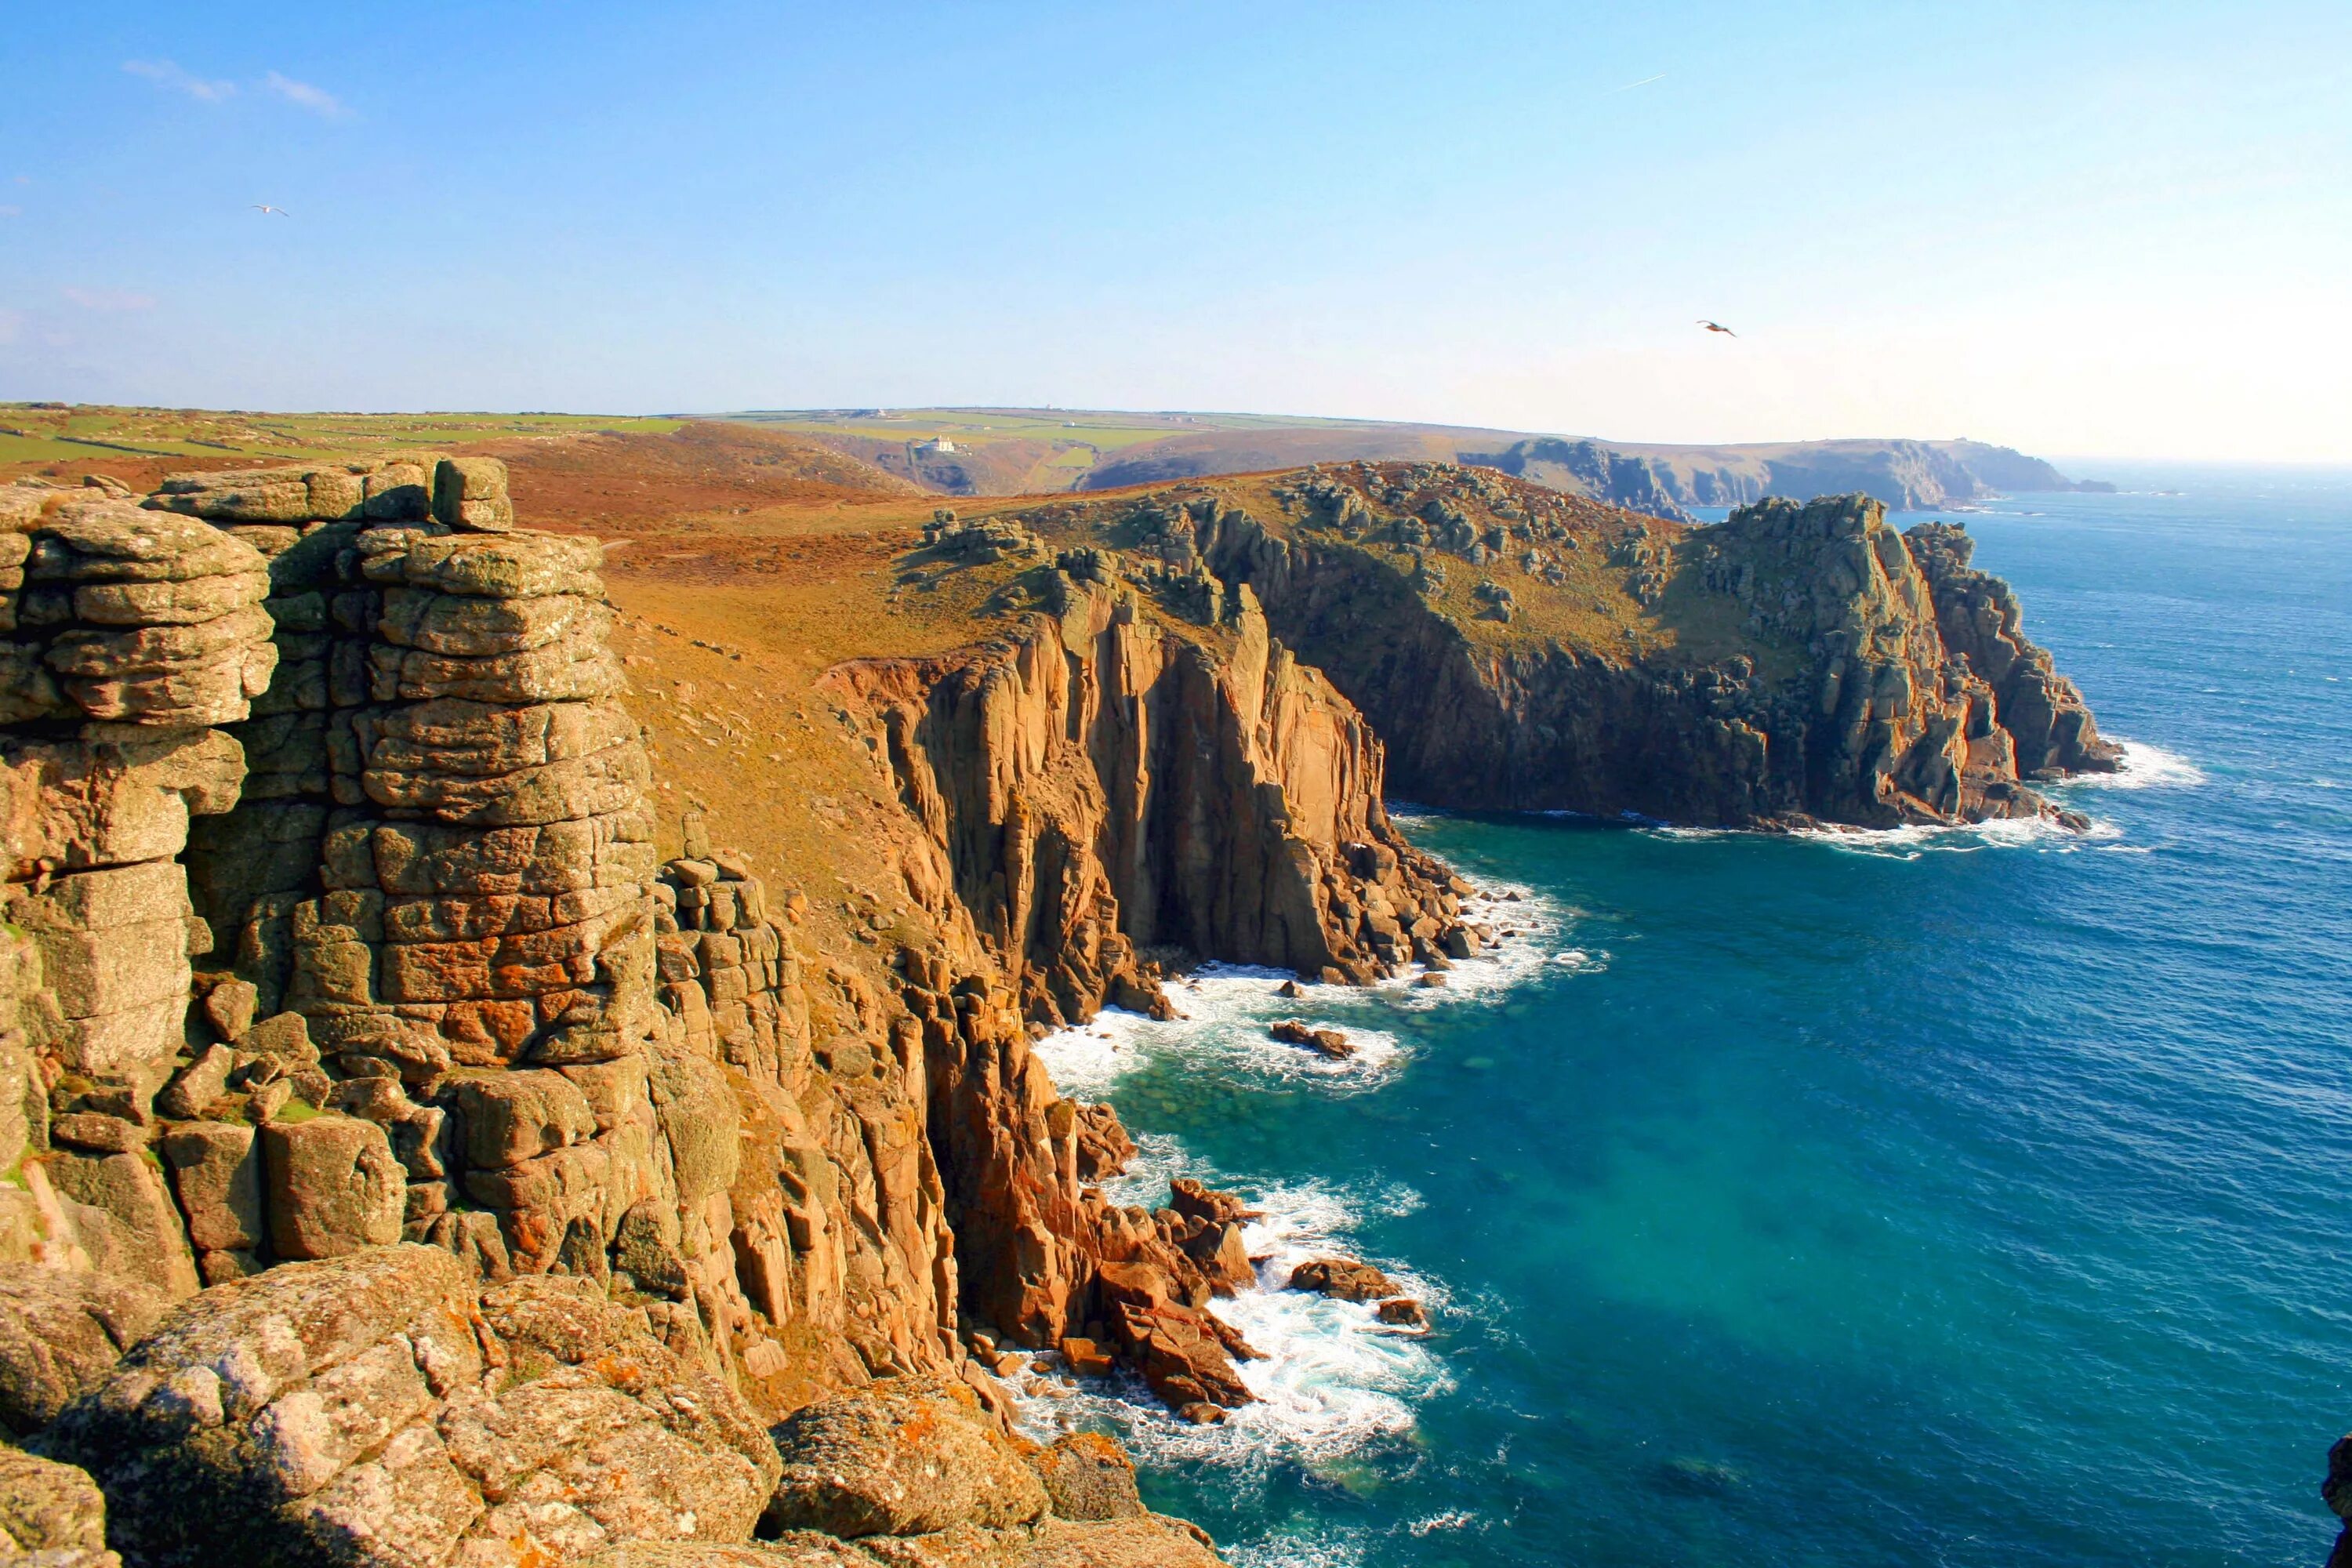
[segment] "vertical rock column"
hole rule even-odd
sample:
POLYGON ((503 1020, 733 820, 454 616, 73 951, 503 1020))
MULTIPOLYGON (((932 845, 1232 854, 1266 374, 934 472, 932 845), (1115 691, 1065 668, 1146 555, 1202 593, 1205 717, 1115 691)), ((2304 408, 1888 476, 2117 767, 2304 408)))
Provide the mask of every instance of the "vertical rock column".
POLYGON ((145 1152, 154 1126, 154 1100, 179 1055, 195 954, 210 947, 209 931, 194 917, 180 855, 194 815, 229 810, 245 774, 241 748, 216 726, 242 719, 273 669, 264 562, 250 547, 202 524, 154 513, 91 491, 15 486, 0 494, 0 845, 10 937, 0 989, 0 1166, 21 1166, 22 1181, 0 1189, 0 1251, 17 1260, 101 1268, 149 1279, 177 1294, 194 1289, 197 1279, 180 1217, 145 1152))
POLYGON ((367 700, 361 674, 375 627, 366 603, 341 605, 354 615, 348 623, 337 617, 344 559, 365 527, 431 522, 437 458, 413 455, 364 463, 171 476, 147 505, 204 519, 267 557, 278 669, 247 721, 231 729, 244 748, 249 770, 239 809, 196 825, 188 858, 195 902, 215 932, 215 962, 256 987, 258 1011, 264 1017, 280 1011, 290 971, 292 908, 320 891, 320 868, 328 816, 334 807, 327 740, 331 711, 367 700), (345 675, 337 692, 338 659, 345 675))
POLYGON ((400 1083, 345 1097, 359 1113, 393 1128, 409 1172, 409 1229, 478 1253, 491 1271, 564 1267, 598 1275, 625 1211, 666 1188, 665 1163, 655 1160, 644 1050, 656 1025, 647 764, 636 728, 616 701, 623 676, 609 647, 594 540, 382 525, 362 530, 339 559, 333 620, 371 634, 331 649, 327 748, 332 802, 321 858, 321 893, 293 905, 289 1000, 341 1074, 400 1083), (463 1137, 433 1127, 425 1100, 455 1107, 463 1137), (462 1211, 469 1206, 497 1215, 497 1241, 462 1211))
POLYGON ((700 1298, 741 1304, 766 1322, 739 1317, 747 1371, 764 1377, 785 1364, 776 1342, 795 1336, 847 1347, 865 1374, 940 1366, 952 1352, 956 1287, 943 1185, 926 1131, 921 1033, 853 972, 828 964, 812 975, 769 910, 766 890, 744 857, 709 848, 698 814, 686 821, 686 855, 667 864, 655 895, 665 1028, 653 1079, 685 1208, 682 1248, 700 1298), (814 1016, 829 1021, 824 1039, 810 1039, 814 1016))

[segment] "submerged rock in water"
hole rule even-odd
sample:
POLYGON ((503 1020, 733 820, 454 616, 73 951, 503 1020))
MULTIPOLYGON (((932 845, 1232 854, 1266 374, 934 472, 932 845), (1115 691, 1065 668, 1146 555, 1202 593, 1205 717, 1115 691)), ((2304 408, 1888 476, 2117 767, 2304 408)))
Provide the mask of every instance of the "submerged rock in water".
POLYGON ((1357 1260, 1335 1258, 1313 1258, 1294 1268, 1287 1287, 1354 1301, 1366 1301, 1401 1295, 1398 1284, 1376 1268, 1357 1260))
POLYGON ((1300 1020, 1285 1020, 1273 1025, 1269 1031, 1271 1037, 1283 1043, 1297 1045, 1312 1050, 1328 1059, 1345 1059, 1354 1055, 1354 1047, 1344 1033, 1334 1029, 1314 1027, 1300 1020))

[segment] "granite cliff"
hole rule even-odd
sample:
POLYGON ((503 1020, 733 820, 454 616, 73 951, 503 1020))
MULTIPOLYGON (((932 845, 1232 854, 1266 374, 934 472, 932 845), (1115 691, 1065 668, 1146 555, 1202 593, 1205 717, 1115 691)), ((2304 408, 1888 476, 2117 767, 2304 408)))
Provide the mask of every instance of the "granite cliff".
POLYGON ((8 1541, 61 1562, 540 1564, 562 1562, 1213 1563, 1199 1532, 1143 1510, 1123 1456, 1076 1437, 1040 1449, 1007 1419, 1030 1346, 1089 1368, 1124 1360, 1196 1421, 1251 1398, 1234 1365, 1254 1353, 1206 1304, 1252 1277, 1236 1201, 1198 1190, 1157 1212, 1111 1206, 1096 1185, 1133 1151, 1110 1112, 1063 1100, 1029 1048, 1032 1033, 1112 1001, 1163 1011, 1162 966, 1195 955, 1286 963, 1314 983, 1361 980, 1477 938, 1460 918, 1465 886, 1399 838, 1381 810, 1383 751, 1354 708, 1275 639, 1248 590, 1178 608, 1116 582, 1098 552, 1048 561, 1033 535, 938 525, 915 563, 1025 573, 1044 592, 996 639, 942 658, 850 661, 825 677, 845 739, 894 795, 871 843, 898 881, 894 923, 870 894, 847 952, 803 949, 817 913, 803 889, 773 893, 700 809, 664 813, 593 539, 521 530, 497 461, 404 453, 367 462, 180 475, 143 500, 113 484, 0 488, 0 656, 11 671, 0 752, 7 916, 0 967, 0 1418, 10 1433, 8 1541))
POLYGON ((1359 464, 1252 480, 1175 487, 1074 515, 1066 507, 1024 513, 1044 526, 1102 542, 1112 574, 1161 595, 1220 602, 1245 595, 1274 632, 1329 679, 1387 743, 1392 793, 1430 805, 1469 809, 1559 809, 1706 825, 1930 824, 2062 815, 2031 787, 2032 781, 2117 765, 2078 692, 2023 632, 2015 594, 1969 564, 1971 543, 1958 526, 1930 522, 1898 535, 1869 497, 1758 503, 1711 527, 1680 525, 1583 501, 1485 470, 1439 464, 1359 464))

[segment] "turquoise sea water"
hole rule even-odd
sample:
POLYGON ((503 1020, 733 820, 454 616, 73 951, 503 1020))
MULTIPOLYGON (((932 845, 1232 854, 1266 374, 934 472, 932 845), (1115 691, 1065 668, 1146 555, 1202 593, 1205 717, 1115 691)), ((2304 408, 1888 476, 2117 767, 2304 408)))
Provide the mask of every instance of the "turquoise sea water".
POLYGON ((2112 735, 2136 743, 2123 781, 2065 791, 2099 826, 2084 839, 2013 828, 1837 839, 1688 834, 1590 821, 1400 814, 1410 834, 1482 883, 1521 892, 1491 914, 1522 933, 1444 997, 1398 989, 1278 1002, 1268 976, 1223 973, 1177 994, 1191 1021, 1163 1026, 1113 1015, 1045 1047, 1067 1090, 1108 1098, 1147 1143, 1135 1198, 1187 1172, 1239 1188, 1268 1211, 1252 1237, 1276 1285, 1292 1262, 1328 1247, 1388 1266, 1434 1307, 1427 1337, 1381 1332, 1362 1308, 1264 1289, 1223 1308, 1272 1359, 1248 1370, 1265 1400, 1223 1428, 1185 1429, 1106 1389, 1029 1402, 1033 1420, 1113 1426, 1138 1447, 1152 1503, 1202 1521, 1243 1564, 2317 1564, 2334 1531, 2315 1491, 2328 1442, 2352 1423, 2352 476, 2179 469, 2114 478, 2180 494, 2021 497, 1965 519, 2112 735), (1297 1013, 1357 1033, 1363 1058, 1328 1069, 1263 1040, 1264 1021, 1297 1013))

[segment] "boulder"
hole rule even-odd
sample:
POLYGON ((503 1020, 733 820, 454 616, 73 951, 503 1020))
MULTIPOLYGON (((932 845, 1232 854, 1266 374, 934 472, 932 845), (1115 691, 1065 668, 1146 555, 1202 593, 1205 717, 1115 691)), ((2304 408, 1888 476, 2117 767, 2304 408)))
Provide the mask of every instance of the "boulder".
POLYGON ((495 458, 460 456, 440 459, 434 473, 432 506, 435 520, 453 528, 469 531, 503 532, 514 529, 514 514, 508 492, 508 478, 505 465, 495 458))
POLYGON ((1181 1244, 1184 1255, 1190 1258, 1220 1295, 1231 1295, 1236 1290, 1255 1281, 1255 1270, 1250 1259, 1241 1224, 1229 1222, 1195 1221, 1181 1244))
POLYGON ((256 1019, 259 997, 258 989, 247 981, 231 978, 216 983, 204 996, 204 1009, 205 1016, 225 1040, 235 1042, 242 1039, 256 1019))
POLYGON ((254 1024, 237 1043, 242 1051, 278 1061, 289 1068, 318 1063, 320 1055, 310 1039, 306 1018, 298 1012, 282 1012, 254 1024))
POLYGON ((151 1330, 167 1309, 166 1298, 151 1285, 122 1278, 37 1268, 12 1268, 0 1272, 0 1425, 19 1435, 40 1430, 51 1422, 70 1400, 101 1382, 129 1348, 151 1330))
POLYGON ((784 1539, 740 1544, 692 1542, 629 1543, 600 1553, 583 1563, 581 1568, 873 1568, 876 1560, 854 1545, 829 1537, 796 1531, 784 1539))
POLYGON ((404 1215, 405 1175, 381 1125, 343 1115, 321 1115, 300 1121, 272 1121, 262 1129, 270 1243, 279 1257, 293 1259, 328 1258, 399 1241, 404 1215))
POLYGON ((1171 1205, 1178 1214, 1223 1224, 1232 1224, 1262 1217, 1261 1212, 1250 1208, 1235 1194, 1209 1188, 1203 1184, 1192 1178, 1177 1177, 1171 1182, 1171 1205))
POLYGON ((478 1169, 498 1169, 511 1166, 595 1135, 596 1119, 582 1091, 561 1073, 548 1069, 488 1073, 458 1079, 452 1087, 465 1122, 467 1163, 478 1169))
POLYGON ((520 1279, 478 1293, 459 1260, 439 1248, 401 1246, 284 1266, 205 1291, 177 1308, 96 1390, 74 1403, 43 1438, 53 1454, 89 1468, 110 1497, 111 1538, 135 1562, 163 1565, 258 1561, 292 1568, 382 1568, 566 1563, 637 1539, 746 1541, 779 1467, 756 1418, 710 1367, 668 1348, 645 1312, 617 1306, 584 1279, 520 1279))
POLYGON ((196 1253, 199 1270, 208 1285, 255 1271, 268 1235, 267 1198, 256 1129, 242 1123, 195 1121, 173 1128, 158 1145, 196 1253))
POLYGON ((183 1119, 197 1118, 226 1091, 228 1079, 236 1064, 236 1053, 226 1046, 215 1045, 201 1050, 188 1067, 182 1069, 156 1099, 156 1108, 167 1116, 183 1119))
POLYGON ((959 1383, 890 1381, 806 1407, 776 1427, 773 1437, 784 1468, 764 1518, 777 1530, 814 1530, 842 1537, 927 1533, 962 1525, 995 1528, 1032 1522, 1048 1511, 1045 1487, 971 1391, 959 1383))
POLYGON ((1118 1174, 1136 1155, 1136 1145, 1126 1131, 1114 1109, 1107 1105, 1073 1102, 1078 1177, 1083 1182, 1097 1182, 1118 1174))
POLYGON ((1076 1521, 1096 1521, 1141 1517, 1145 1511, 1139 1494, 1134 1462, 1117 1440, 1095 1432, 1065 1434, 1030 1457, 1030 1462, 1044 1482, 1055 1517, 1076 1521))
POLYGON ((194 1293, 201 1284, 180 1217, 161 1174, 143 1150, 139 1152, 95 1152, 60 1147, 38 1164, 55 1191, 104 1216, 109 1235, 105 1257, 93 1256, 101 1267, 119 1274, 136 1273, 174 1298, 194 1293))
POLYGON ((0 1444, 0 1561, 24 1562, 23 1554, 34 1554, 29 1568, 117 1568, 121 1559, 107 1549, 104 1498, 89 1475, 79 1468, 0 1444))
POLYGON ((1060 1341, 1058 1348, 1073 1374, 1083 1377, 1108 1376, 1115 1363, 1105 1348, 1095 1340, 1083 1336, 1068 1336, 1060 1341))
POLYGON ((1177 1409, 1195 1403, 1230 1409, 1255 1401, 1233 1365, 1233 1356, 1254 1359, 1256 1355, 1237 1332, 1208 1312, 1178 1297, 1175 1285, 1163 1269, 1148 1262, 1101 1264, 1097 1272, 1097 1290, 1103 1300, 1107 1327, 1123 1353, 1163 1400, 1177 1409))
POLYGON ((1271 1037, 1283 1043, 1297 1045, 1314 1051, 1328 1059, 1344 1059, 1354 1055, 1354 1047, 1343 1032, 1326 1028, 1317 1028, 1298 1020, 1285 1020, 1273 1025, 1269 1031, 1271 1037))
POLYGON ((1356 1260, 1334 1258, 1312 1259, 1295 1268, 1287 1287, 1354 1301, 1372 1300, 1400 1295, 1400 1287, 1378 1268, 1356 1260))
POLYGON ((903 1537, 869 1537, 852 1542, 813 1531, 791 1531, 776 1538, 742 1545, 706 1543, 635 1543, 598 1555, 582 1568, 1222 1568, 1222 1563, 1204 1533, 1182 1521, 1148 1514, 1117 1520, 1084 1521, 1050 1518, 1033 1527, 993 1530, 961 1525, 944 1531, 903 1537))

